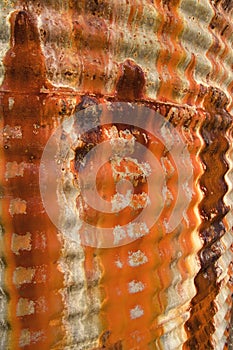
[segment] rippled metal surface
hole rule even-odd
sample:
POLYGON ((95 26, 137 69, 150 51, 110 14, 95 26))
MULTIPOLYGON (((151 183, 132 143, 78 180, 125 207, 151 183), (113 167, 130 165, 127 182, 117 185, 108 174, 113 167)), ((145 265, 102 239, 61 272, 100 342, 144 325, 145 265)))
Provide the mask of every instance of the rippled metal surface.
MULTIPOLYGON (((0 306, 0 349, 120 349, 125 350, 170 349, 232 349, 231 321, 232 267, 232 183, 233 179, 232 122, 233 56, 232 1, 120 1, 1 1, 0 17, 0 72, 2 84, 0 90, 1 157, 0 178, 1 213, 0 306), (106 249, 84 246, 62 234, 51 222, 42 202, 39 185, 39 169, 43 151, 54 130, 72 115, 84 110, 89 119, 88 106, 122 102, 136 102, 157 112, 179 132, 189 152, 193 171, 192 199, 179 224, 171 233, 166 232, 166 219, 173 209, 172 199, 177 197, 177 180, 173 172, 177 165, 172 161, 168 148, 136 128, 131 128, 128 135, 156 154, 166 178, 165 207, 157 223, 146 236, 123 246, 106 249)), ((77 164, 90 148, 115 135, 122 141, 125 130, 122 124, 116 131, 113 124, 84 137, 77 149, 69 171, 78 178, 77 164)), ((65 177, 62 186, 57 189, 60 203, 64 192, 83 215, 92 215, 73 194, 65 177)), ((97 117, 103 122, 106 117, 106 110, 97 117)), ((145 189, 140 177, 135 186, 145 189)), ((130 219, 131 212, 126 212, 124 219, 130 219)), ((106 217, 99 215, 96 220, 104 221, 106 217)), ((184 193, 189 194, 190 189, 184 187, 184 193)), ((114 186, 110 184, 108 190, 112 191, 114 186)))

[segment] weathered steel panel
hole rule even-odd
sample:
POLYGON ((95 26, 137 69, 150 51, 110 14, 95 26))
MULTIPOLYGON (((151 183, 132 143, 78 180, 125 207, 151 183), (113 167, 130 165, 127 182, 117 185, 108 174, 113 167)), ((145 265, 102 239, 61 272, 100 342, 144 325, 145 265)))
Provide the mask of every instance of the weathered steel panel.
MULTIPOLYGON (((231 311, 232 299, 232 181, 233 153, 232 149, 233 35, 233 5, 231 1, 196 1, 192 0, 168 1, 105 0, 59 1, 14 1, 0 0, 0 119, 1 137, 0 198, 1 218, 0 243, 0 349, 93 349, 120 349, 124 350, 167 349, 232 349, 231 311), (89 152, 108 141, 116 152, 97 176, 97 190, 115 208, 110 214, 87 206, 81 192, 81 169, 89 152), (57 179, 53 154, 43 162, 43 154, 47 155, 52 132, 61 132, 56 140, 55 151, 62 155, 70 141, 92 118, 97 128, 80 135, 72 146, 69 155, 61 158, 65 165, 57 179), (101 228, 112 227, 115 240, 113 246, 103 247, 102 241, 86 244, 82 239, 82 225, 84 221, 101 228), (153 225, 136 227, 131 224, 134 217, 155 200, 163 206, 153 225), (150 185, 148 164, 151 154, 157 159, 156 163, 162 174, 163 185, 161 193, 147 191, 150 185), (131 182, 134 192, 126 208, 121 201, 123 197, 114 189, 121 180, 131 182), (190 157, 185 158, 185 152, 180 150, 177 157, 174 152, 176 135, 180 137, 190 157), (123 121, 118 125, 114 121, 114 106, 125 113, 123 121), (55 186, 47 187, 40 174, 51 174, 55 186), (140 163, 133 156, 137 143, 143 146, 140 163), (191 187, 184 174, 188 170, 187 159, 192 169, 191 187), (175 217, 178 222, 169 230, 169 217, 175 217), (131 112, 135 114, 135 121, 128 126, 127 121, 131 112), (122 228, 126 223, 128 238, 122 228), (126 148, 130 155, 125 157, 126 148)), ((94 168, 93 164, 83 172, 87 181, 94 168)), ((100 152, 96 158, 99 165, 106 154, 100 152)), ((156 208, 147 214, 155 215, 156 208)))

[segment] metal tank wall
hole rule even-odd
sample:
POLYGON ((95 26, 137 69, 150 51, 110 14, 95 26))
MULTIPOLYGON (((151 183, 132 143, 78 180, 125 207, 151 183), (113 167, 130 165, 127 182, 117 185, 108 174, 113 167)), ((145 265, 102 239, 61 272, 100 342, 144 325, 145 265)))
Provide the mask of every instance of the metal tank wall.
MULTIPOLYGON (((0 0, 0 121, 1 125, 0 174, 0 198, 1 218, 0 243, 0 350, 39 349, 89 349, 143 350, 150 349, 233 349, 231 313, 232 297, 232 181, 233 153, 232 149, 233 35, 233 3, 229 1, 192 0, 150 1, 146 0, 14 1, 0 0), (83 156, 89 149, 111 139, 124 145, 126 139, 143 144, 147 150, 155 154, 162 168, 166 184, 162 199, 164 206, 156 223, 147 233, 127 244, 106 248, 81 243, 70 225, 73 218, 63 207, 64 193, 78 215, 94 218, 97 223, 105 221, 115 227, 131 219, 131 209, 124 212, 123 219, 108 217, 104 213, 94 214, 85 208, 75 183, 83 156), (177 225, 170 233, 167 229, 167 219, 174 209, 173 199, 178 197, 177 177, 173 174, 186 158, 175 164, 168 146, 146 132, 152 127, 145 124, 144 131, 136 127, 128 128, 104 123, 110 112, 104 107, 97 116, 104 126, 83 138, 66 163, 67 167, 56 191, 61 211, 62 230, 51 221, 42 199, 39 176, 43 152, 54 131, 61 126, 66 141, 68 128, 63 123, 72 116, 81 115, 86 121, 93 117, 89 108, 97 105, 108 106, 114 103, 127 103, 130 111, 134 103, 161 115, 166 122, 179 133, 189 153, 192 167, 192 189, 183 186, 183 198, 192 196, 177 225)), ((140 193, 146 190, 143 177, 134 169, 130 174, 138 191, 134 198, 134 209, 138 214, 143 198, 140 193)), ((113 161, 103 176, 123 178, 127 169, 121 162, 118 169, 113 161)), ((135 120, 146 118, 141 107, 135 111, 135 120)), ((108 182, 107 194, 113 193, 114 182, 108 182)), ((51 213, 56 204, 51 200, 51 213)))

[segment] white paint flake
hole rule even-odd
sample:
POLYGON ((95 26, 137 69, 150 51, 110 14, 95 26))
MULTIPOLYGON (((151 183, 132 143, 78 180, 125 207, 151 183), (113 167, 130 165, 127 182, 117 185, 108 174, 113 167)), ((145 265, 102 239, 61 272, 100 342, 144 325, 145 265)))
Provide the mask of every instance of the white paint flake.
POLYGON ((21 178, 24 174, 24 170, 26 166, 26 163, 23 162, 19 163, 18 163, 15 161, 11 162, 7 162, 6 165, 5 177, 7 181, 9 178, 13 178, 17 176, 21 176, 21 178))
POLYGON ((135 319, 139 318, 143 316, 144 312, 143 308, 139 305, 137 305, 132 309, 130 311, 130 315, 131 319, 135 319))
POLYGON ((33 300, 30 300, 26 298, 20 298, 17 305, 16 315, 19 317, 25 316, 28 315, 34 314, 35 310, 35 304, 33 300))
POLYGON ((19 255, 21 250, 25 250, 30 251, 32 246, 31 245, 31 233, 27 232, 26 234, 22 235, 20 235, 13 233, 11 243, 11 248, 14 254, 19 255))
POLYGON ((143 192, 140 194, 132 194, 132 191, 129 190, 125 195, 123 194, 117 193, 111 198, 112 210, 113 212, 117 212, 122 210, 128 206, 135 210, 141 209, 146 207, 150 204, 150 200, 147 194, 148 193, 143 192))
POLYGON ((18 287, 19 287, 23 284, 28 283, 32 283, 34 276, 35 278, 36 269, 31 267, 25 268, 27 267, 17 267, 14 272, 13 275, 13 283, 18 287))
POLYGON ((129 223, 127 226, 127 233, 130 238, 138 239, 139 238, 144 236, 149 233, 149 230, 146 224, 147 223, 139 223, 135 222, 137 223, 129 223))
POLYGON ((130 238, 131 240, 135 240, 144 236, 149 233, 149 230, 146 224, 147 223, 140 223, 134 222, 124 226, 117 225, 113 230, 114 240, 114 244, 118 244, 118 243, 126 238, 130 238))
POLYGON ((113 153, 116 155, 122 156, 126 156, 133 153, 134 152, 135 142, 135 137, 131 134, 129 130, 122 130, 118 132, 117 128, 114 126, 109 130, 105 130, 105 132, 110 140, 110 145, 111 143, 113 153))
POLYGON ((183 183, 182 186, 183 189, 188 200, 189 201, 191 201, 193 194, 192 186, 191 188, 190 185, 187 181, 183 183))
POLYGON ((123 228, 119 225, 117 225, 113 230, 114 240, 114 244, 117 244, 122 240, 126 238, 126 232, 124 228, 123 228))
POLYGON ((164 187, 163 185, 162 191, 163 201, 164 199, 164 204, 168 207, 172 206, 171 205, 174 200, 174 198, 171 191, 170 191, 166 185, 164 187))
POLYGON ((151 173, 151 168, 149 163, 148 162, 144 162, 140 163, 136 158, 126 157, 122 158, 122 157, 115 156, 115 157, 111 159, 111 163, 113 172, 113 177, 116 182, 122 179, 130 181, 134 186, 137 186, 139 179, 143 182, 146 181, 147 177, 152 174, 151 173))
POLYGON ((130 203, 130 207, 131 207, 135 210, 141 209, 147 207, 150 203, 150 199, 147 193, 143 192, 139 194, 134 194, 130 203))
POLYGON ((112 210, 113 212, 118 211, 120 211, 128 206, 132 200, 132 193, 131 191, 127 191, 127 192, 124 196, 124 194, 117 193, 111 198, 112 210))
POLYGON ((22 139, 22 131, 21 126, 14 126, 6 125, 3 130, 3 135, 6 140, 11 139, 9 138, 16 139, 22 139))
POLYGON ((118 268, 122 269, 123 265, 123 264, 119 258, 115 261, 115 263, 118 268))
POLYGON ((141 281, 137 281, 133 280, 132 281, 128 283, 128 289, 130 294, 132 294, 140 292, 144 290, 145 289, 145 285, 141 281))
POLYGON ((9 97, 8 102, 9 110, 12 110, 13 107, 15 102, 13 97, 9 97))
POLYGON ((164 173, 165 174, 167 178, 171 178, 174 174, 175 170, 171 162, 168 158, 169 157, 161 157, 160 162, 161 160, 161 165, 163 169, 164 173))
POLYGON ((23 348, 24 347, 29 345, 32 344, 36 343, 45 339, 45 335, 43 330, 36 331, 32 331, 32 332, 28 329, 23 329, 21 332, 20 338, 19 341, 19 347, 23 348))
POLYGON ((21 332, 19 342, 19 347, 21 348, 26 346, 30 344, 30 330, 28 329, 23 329, 21 332))
POLYGON ((133 267, 136 267, 144 264, 148 262, 148 259, 146 255, 140 250, 139 250, 135 252, 129 252, 129 265, 133 267))

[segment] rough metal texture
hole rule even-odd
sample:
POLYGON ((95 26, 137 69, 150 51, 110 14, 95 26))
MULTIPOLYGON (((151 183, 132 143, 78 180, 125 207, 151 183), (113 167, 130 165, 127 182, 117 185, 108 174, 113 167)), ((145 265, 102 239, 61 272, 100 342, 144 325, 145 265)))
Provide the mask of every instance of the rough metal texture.
POLYGON ((30 11, 37 20, 41 43, 47 68, 47 76, 54 85, 73 87, 75 91, 110 95, 114 94, 116 82, 118 77, 120 64, 128 58, 134 59, 141 68, 146 76, 145 97, 153 99, 164 99, 180 103, 202 104, 197 99, 201 85, 217 87, 227 94, 231 101, 232 82, 233 78, 232 67, 232 1, 169 1, 159 2, 143 1, 139 3, 135 1, 96 1, 2 1, 1 22, 1 59, 9 45, 9 29, 6 23, 6 19, 12 8, 26 9, 30 11))
MULTIPOLYGON (((232 184, 233 180, 232 119, 233 60, 232 1, 226 1, 116 1, 1 1, 0 28, 1 87, 0 92, 1 159, 0 178, 1 213, 0 248, 0 349, 67 349, 113 349, 117 350, 174 349, 232 349, 232 333, 229 337, 232 284, 232 184), (66 118, 89 105, 109 101, 136 101, 157 111, 177 129, 183 137, 190 153, 194 171, 193 182, 193 198, 182 222, 172 233, 166 234, 164 220, 169 209, 163 213, 156 228, 152 229, 149 235, 128 245, 112 249, 98 249, 82 246, 69 240, 58 231, 49 220, 40 197, 38 174, 41 156, 46 143, 55 128, 66 118)), ((172 195, 176 192, 176 186, 169 178, 169 162, 165 150, 160 147, 160 159, 164 161, 168 189, 172 195)), ((90 137, 76 153, 76 162, 94 140, 90 137)))

